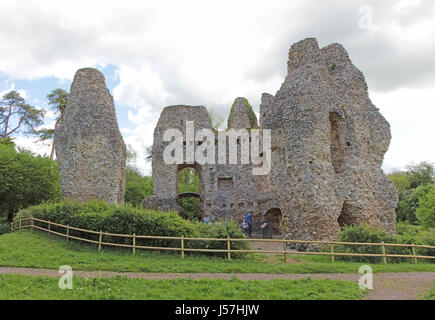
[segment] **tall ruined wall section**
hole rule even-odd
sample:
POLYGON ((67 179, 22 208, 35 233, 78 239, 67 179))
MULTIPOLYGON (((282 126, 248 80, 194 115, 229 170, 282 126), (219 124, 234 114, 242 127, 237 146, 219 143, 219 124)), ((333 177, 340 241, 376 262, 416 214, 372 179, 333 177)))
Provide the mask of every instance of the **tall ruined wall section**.
POLYGON ((284 82, 275 96, 263 95, 260 124, 265 128, 272 129, 272 161, 270 178, 273 189, 279 201, 287 227, 286 236, 290 239, 334 240, 340 229, 340 226, 367 223, 372 226, 382 227, 389 232, 395 232, 395 208, 398 200, 396 191, 391 181, 386 177, 381 168, 383 157, 388 148, 391 138, 389 125, 369 99, 365 80, 363 75, 352 63, 343 47, 336 43, 320 49, 315 39, 309 38, 294 44, 289 51, 288 72, 284 82))
MULTIPOLYGON (((194 133, 203 128, 211 129, 211 122, 206 109, 201 106, 170 106, 163 109, 154 132, 154 138, 152 154, 152 165, 154 181, 153 188, 153 196, 144 199, 143 204, 144 208, 181 211, 182 209, 177 200, 178 192, 178 172, 182 169, 188 167, 194 168, 199 173, 200 209, 204 215, 209 215, 212 220, 231 219, 241 222, 249 210, 253 210, 256 224, 258 224, 264 220, 263 214, 270 209, 280 207, 271 189, 268 176, 253 176, 251 164, 241 164, 241 141, 238 142, 238 164, 229 164, 229 141, 226 142, 226 164, 219 164, 217 134, 215 142, 215 164, 184 163, 180 164, 166 164, 163 158, 164 151, 170 142, 163 142, 163 135, 167 129, 178 129, 183 133, 185 142, 183 148, 184 155, 188 144, 192 142, 186 140, 186 121, 194 121, 194 133)), ((245 98, 237 98, 233 105, 233 115, 230 127, 236 129, 251 128, 251 121, 255 127, 259 125, 254 113, 255 120, 248 118, 245 98)), ((199 142, 194 142, 196 148, 199 142)))
POLYGON ((56 148, 56 155, 59 165, 60 183, 63 196, 83 201, 93 199, 105 200, 110 203, 124 203, 126 159, 126 148, 118 127, 113 99, 106 87, 104 77, 97 69, 85 68, 77 71, 72 84, 70 94, 62 123, 55 132, 54 140, 56 148))

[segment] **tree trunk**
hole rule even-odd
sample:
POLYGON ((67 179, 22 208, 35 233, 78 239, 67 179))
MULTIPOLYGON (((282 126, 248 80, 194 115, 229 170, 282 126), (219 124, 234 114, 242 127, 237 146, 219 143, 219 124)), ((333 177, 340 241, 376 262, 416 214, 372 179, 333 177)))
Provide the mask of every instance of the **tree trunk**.
POLYGON ((53 160, 54 160, 55 144, 54 140, 54 136, 58 126, 60 119, 60 118, 55 122, 55 126, 53 135, 53 139, 51 152, 50 159, 53 160))

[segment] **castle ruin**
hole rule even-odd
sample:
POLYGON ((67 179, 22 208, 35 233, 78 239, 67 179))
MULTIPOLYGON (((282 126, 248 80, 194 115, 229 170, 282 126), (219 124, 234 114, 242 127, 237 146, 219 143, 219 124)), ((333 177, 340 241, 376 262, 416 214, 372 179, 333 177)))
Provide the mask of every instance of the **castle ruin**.
POLYGON ((167 106, 162 112, 154 132, 154 140, 152 152, 152 166, 154 181, 154 196, 144 199, 143 208, 180 211, 178 187, 178 171, 190 166, 199 172, 200 200, 200 211, 213 219, 228 218, 240 222, 249 210, 254 211, 254 222, 271 222, 275 233, 284 233, 287 239, 316 240, 334 240, 342 226, 364 224, 382 228, 391 233, 395 232, 395 209, 398 199, 394 186, 380 168, 391 139, 389 124, 370 101, 364 76, 352 63, 345 49, 340 44, 332 44, 320 50, 316 39, 309 38, 292 45, 289 52, 288 73, 283 84, 274 96, 265 92, 261 98, 259 127, 256 117, 245 98, 236 98, 228 120, 228 129, 250 128, 271 129, 272 140, 270 174, 253 176, 251 164, 210 164, 201 165, 197 163, 167 164, 163 161, 163 151, 167 143, 162 140, 165 130, 175 128, 186 134, 185 125, 187 121, 194 121, 195 131, 205 128, 211 129, 210 119, 205 108, 201 106, 167 106), (285 230, 281 228, 284 220, 285 230))
MULTIPOLYGON (((259 175, 253 175, 254 164, 241 161, 227 162, 231 154, 224 152, 225 162, 201 163, 187 159, 179 163, 168 164, 164 160, 165 149, 169 143, 164 137, 166 131, 171 129, 180 132, 183 153, 209 145, 210 140, 192 140, 188 137, 206 129, 213 130, 206 107, 180 105, 164 107, 155 129, 152 151, 153 195, 143 200, 143 208, 182 211, 179 199, 186 196, 199 196, 199 210, 213 220, 231 219, 239 223, 251 209, 254 214, 254 229, 264 222, 268 223, 276 234, 284 234, 287 239, 312 240, 334 240, 343 226, 366 224, 383 229, 390 233, 395 233, 395 209, 398 201, 397 190, 381 169, 384 155, 388 149, 391 137, 389 124, 370 101, 364 76, 352 63, 345 49, 338 43, 320 49, 315 38, 307 38, 290 47, 286 79, 274 96, 264 92, 261 98, 259 122, 247 99, 240 97, 235 100, 228 119, 228 132, 247 128, 251 132, 271 132, 270 160, 259 150, 258 156, 271 170, 259 175), (199 193, 180 194, 178 187, 178 171, 193 167, 199 174, 199 193), (192 123, 191 133, 185 128, 192 123)), ((124 202, 126 148, 118 128, 113 100, 105 85, 104 77, 98 70, 87 68, 78 70, 71 87, 71 94, 62 123, 55 133, 55 142, 63 196, 80 200, 99 199, 114 203, 124 202)), ((237 138, 237 161, 245 155, 243 144, 252 136, 237 138)), ((218 158, 220 140, 213 135, 213 157, 218 158)), ((260 139, 260 145, 266 141, 260 139)))

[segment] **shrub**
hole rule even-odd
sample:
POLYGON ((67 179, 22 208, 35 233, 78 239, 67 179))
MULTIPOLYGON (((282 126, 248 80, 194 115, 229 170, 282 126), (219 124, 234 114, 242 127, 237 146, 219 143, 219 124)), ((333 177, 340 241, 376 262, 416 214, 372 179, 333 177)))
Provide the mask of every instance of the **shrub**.
MULTIPOLYGON (((236 238, 244 237, 241 231, 233 224, 223 225, 218 225, 195 223, 184 219, 174 212, 160 212, 135 208, 131 205, 113 205, 100 201, 91 201, 82 203, 73 201, 64 201, 56 204, 43 204, 23 209, 17 214, 16 219, 25 218, 32 216, 43 220, 49 220, 56 223, 89 230, 120 234, 129 234, 157 236, 168 236, 203 237, 225 238, 228 236, 236 238)), ((143 246, 180 247, 180 240, 148 239, 136 239, 136 245, 143 246)), ((185 248, 211 248, 210 241, 186 241, 185 248)), ((127 238, 112 236, 104 236, 103 241, 112 243, 131 244, 131 238, 127 238)), ((70 235, 92 240, 98 240, 98 235, 89 233, 71 230, 70 235)), ((248 243, 235 242, 232 249, 243 249, 248 248, 248 243)), ((52 230, 58 232, 65 233, 65 228, 52 226, 52 230)), ((217 242, 215 248, 223 248, 217 242)))
MULTIPOLYGON (((353 226, 347 227, 340 233, 338 241, 343 242, 377 243, 414 244, 422 244, 431 246, 435 244, 435 230, 425 230, 421 227, 399 222, 397 226, 397 235, 389 235, 383 230, 367 227, 369 226, 353 226)), ((382 254, 382 246, 342 245, 336 245, 336 252, 372 254, 382 254)), ((369 257, 347 256, 337 256, 337 260, 370 263, 383 263, 383 257, 369 257)), ((411 247, 396 247, 386 246, 386 254, 412 255, 412 251, 411 247)), ((435 250, 426 248, 416 248, 416 255, 435 255, 435 250)), ((390 257, 386 260, 390 263, 405 262, 411 262, 411 258, 406 258, 390 257)), ((435 262, 431 259, 426 259, 431 262, 435 262)))
POLYGON ((0 235, 5 234, 10 232, 10 225, 9 223, 4 221, 0 221, 0 235))
POLYGON ((199 198, 189 197, 185 198, 182 198, 178 200, 178 202, 184 210, 181 212, 181 216, 185 219, 187 219, 193 221, 201 221, 202 219, 202 215, 198 207, 200 200, 199 198))

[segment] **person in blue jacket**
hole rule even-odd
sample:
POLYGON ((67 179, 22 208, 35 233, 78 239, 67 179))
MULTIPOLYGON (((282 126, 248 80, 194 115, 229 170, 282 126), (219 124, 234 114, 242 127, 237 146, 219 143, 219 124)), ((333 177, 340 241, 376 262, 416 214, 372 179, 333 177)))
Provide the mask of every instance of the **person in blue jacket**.
POLYGON ((248 234, 250 238, 252 235, 252 216, 253 212, 251 211, 249 211, 247 216, 246 217, 246 221, 248 225, 248 234))

